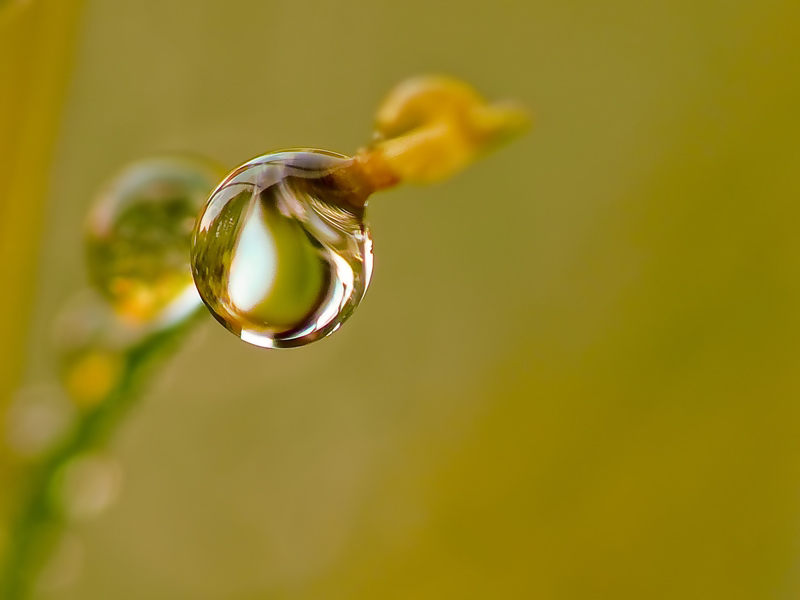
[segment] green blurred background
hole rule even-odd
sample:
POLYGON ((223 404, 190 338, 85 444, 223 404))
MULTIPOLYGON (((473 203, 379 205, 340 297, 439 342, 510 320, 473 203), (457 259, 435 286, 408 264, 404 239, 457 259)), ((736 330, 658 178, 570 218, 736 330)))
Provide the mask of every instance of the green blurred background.
MULTIPOLYGON (((474 3, 425 0, 280 3, 254 0, 207 2, 88 0, 82 8, 62 0, 78 18, 73 43, 53 46, 65 92, 29 122, 48 122, 54 149, 37 165, 44 198, 34 286, 14 285, 3 302, 25 297, 30 314, 25 337, 2 333, 25 365, 17 379, 27 383, 52 380, 51 322, 67 298, 85 285, 82 222, 99 184, 128 161, 163 151, 190 150, 233 165, 275 148, 310 145, 350 154, 369 139, 372 114, 385 93, 406 76, 432 72, 459 75, 491 98, 516 97, 534 110, 535 131, 443 185, 382 193, 369 205, 377 265, 370 293, 351 321, 332 338, 298 351, 267 351, 242 343, 209 318, 127 421, 114 448, 125 474, 121 499, 106 515, 77 527, 72 548, 81 572, 40 595, 55 600, 156 598, 174 600, 724 598, 800 598, 800 5, 796 0, 530 1, 474 3)), ((32 2, 11 2, 13 11, 35 10, 32 2)))

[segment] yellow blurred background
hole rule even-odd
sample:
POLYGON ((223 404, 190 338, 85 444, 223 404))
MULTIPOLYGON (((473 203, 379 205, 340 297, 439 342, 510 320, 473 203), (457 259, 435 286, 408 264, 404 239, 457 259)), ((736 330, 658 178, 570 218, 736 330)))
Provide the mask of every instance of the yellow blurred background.
POLYGON ((244 344, 208 318, 126 422, 113 448, 125 478, 120 500, 107 514, 74 528, 72 574, 40 594, 54 600, 479 599, 789 599, 800 597, 800 7, 796 0, 661 1, 528 0, 463 3, 430 0, 279 3, 251 0, 204 2, 89 0, 8 2, 0 17, 4 38, 1 135, 5 169, 0 230, 31 247, 3 257, 28 266, 3 291, 4 324, 28 309, 24 332, 1 331, 7 379, 21 385, 54 380, 50 327, 61 305, 85 284, 82 222, 99 185, 129 160, 167 151, 193 151, 233 166, 271 149, 310 145, 350 154, 369 139, 372 114, 385 93, 400 80, 423 72, 461 76, 491 98, 516 97, 534 110, 536 130, 444 185, 404 188, 373 198, 369 210, 376 251, 374 280, 363 305, 340 332, 319 344, 293 351, 268 351, 244 344), (57 24, 34 43, 17 28, 37 10, 57 24), (22 181, 7 161, 40 155, 22 181), (44 88, 20 86, 30 62, 44 88))

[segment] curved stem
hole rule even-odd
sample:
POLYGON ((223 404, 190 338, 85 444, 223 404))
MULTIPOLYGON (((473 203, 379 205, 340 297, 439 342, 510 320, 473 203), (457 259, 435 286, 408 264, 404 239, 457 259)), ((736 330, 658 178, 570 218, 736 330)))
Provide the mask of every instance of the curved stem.
POLYGON ((24 600, 32 594, 37 574, 42 567, 66 522, 63 510, 54 499, 53 488, 60 471, 71 461, 85 452, 99 448, 106 444, 121 420, 139 399, 147 381, 151 379, 155 370, 176 350, 187 333, 197 320, 198 311, 194 317, 179 325, 152 335, 127 350, 124 372, 107 394, 94 408, 84 411, 68 436, 32 469, 19 501, 18 510, 12 526, 7 553, 0 577, 0 598, 7 600, 24 600))

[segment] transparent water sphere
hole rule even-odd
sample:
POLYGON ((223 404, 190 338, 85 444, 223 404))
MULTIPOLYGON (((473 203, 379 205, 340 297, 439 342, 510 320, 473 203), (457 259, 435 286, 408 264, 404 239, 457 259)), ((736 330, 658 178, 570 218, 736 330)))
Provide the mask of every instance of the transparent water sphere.
POLYGON ((364 203, 368 194, 363 174, 352 158, 321 150, 291 150, 262 155, 239 167, 227 176, 212 194, 198 218, 192 242, 192 271, 201 297, 218 321, 244 341, 263 347, 282 348, 302 346, 331 334, 351 315, 367 291, 372 271, 372 242, 364 218, 364 203))
POLYGON ((128 165, 109 182, 98 198, 89 214, 86 233, 88 266, 90 279, 119 315, 133 322, 163 325, 179 320, 202 304, 193 285, 189 260, 190 242, 195 219, 209 195, 225 173, 222 169, 209 161, 186 156, 163 156, 144 159, 128 165))

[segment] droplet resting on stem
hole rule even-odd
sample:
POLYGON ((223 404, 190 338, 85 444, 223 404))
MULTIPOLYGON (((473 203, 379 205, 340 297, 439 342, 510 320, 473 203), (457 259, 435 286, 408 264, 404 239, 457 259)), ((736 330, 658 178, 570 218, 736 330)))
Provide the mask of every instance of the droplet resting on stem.
POLYGON ((524 110, 512 103, 487 104, 469 85, 454 79, 440 76, 409 80, 392 91, 378 111, 376 124, 377 141, 350 157, 315 149, 280 151, 258 157, 232 171, 212 194, 198 217, 192 240, 192 271, 200 296, 219 322, 244 340, 263 347, 280 348, 301 346, 332 334, 351 315, 367 291, 372 268, 372 243, 365 219, 366 203, 372 194, 404 182, 425 184, 445 179, 463 169, 483 153, 527 128, 529 120, 524 110))
POLYGON ((202 298, 219 322, 244 340, 259 346, 278 348, 300 346, 329 335, 347 319, 366 292, 372 268, 371 238, 364 220, 364 203, 373 189, 352 158, 320 150, 292 150, 265 155, 252 160, 233 171, 214 191, 198 219, 193 238, 192 265, 195 282, 202 298))

